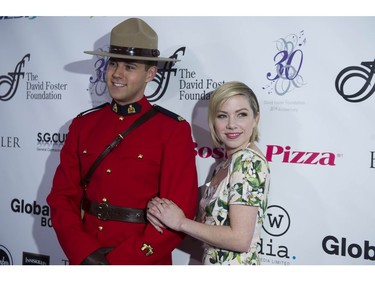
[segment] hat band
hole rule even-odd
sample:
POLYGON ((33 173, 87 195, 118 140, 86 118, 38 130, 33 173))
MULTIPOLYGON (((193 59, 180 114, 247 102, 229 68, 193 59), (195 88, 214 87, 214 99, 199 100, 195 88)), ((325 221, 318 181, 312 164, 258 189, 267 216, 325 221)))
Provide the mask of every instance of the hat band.
POLYGON ((110 53, 125 55, 132 56, 137 56, 154 57, 158 57, 160 54, 159 50, 155 49, 134 48, 132 47, 122 47, 111 45, 110 46, 110 53))

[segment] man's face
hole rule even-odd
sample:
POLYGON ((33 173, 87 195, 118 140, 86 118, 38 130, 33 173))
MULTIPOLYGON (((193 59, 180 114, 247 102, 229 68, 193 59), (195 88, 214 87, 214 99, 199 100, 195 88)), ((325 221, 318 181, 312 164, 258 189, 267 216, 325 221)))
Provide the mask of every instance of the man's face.
POLYGON ((106 73, 106 83, 111 97, 118 103, 122 105, 132 103, 140 100, 144 95, 144 93, 147 83, 153 79, 157 71, 155 66, 150 67, 146 71, 146 65, 139 61, 110 58, 106 73))

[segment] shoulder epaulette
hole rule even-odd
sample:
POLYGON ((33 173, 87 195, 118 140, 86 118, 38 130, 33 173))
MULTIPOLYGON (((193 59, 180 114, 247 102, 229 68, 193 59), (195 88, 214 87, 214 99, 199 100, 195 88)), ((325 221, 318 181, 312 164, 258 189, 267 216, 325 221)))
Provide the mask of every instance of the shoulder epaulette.
POLYGON ((78 114, 77 117, 80 117, 89 112, 100 109, 106 106, 107 105, 109 105, 108 101, 107 103, 102 104, 96 107, 89 109, 78 114))
POLYGON ((154 108, 158 111, 180 122, 186 120, 183 117, 171 111, 169 111, 169 110, 158 105, 153 105, 154 108))

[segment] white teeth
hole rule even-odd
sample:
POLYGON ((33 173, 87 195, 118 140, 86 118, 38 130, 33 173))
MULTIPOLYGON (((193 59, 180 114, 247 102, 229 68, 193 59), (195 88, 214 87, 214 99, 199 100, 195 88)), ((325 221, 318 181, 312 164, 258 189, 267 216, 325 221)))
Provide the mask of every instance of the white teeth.
POLYGON ((117 87, 122 87, 127 85, 128 84, 114 83, 112 84, 117 87))

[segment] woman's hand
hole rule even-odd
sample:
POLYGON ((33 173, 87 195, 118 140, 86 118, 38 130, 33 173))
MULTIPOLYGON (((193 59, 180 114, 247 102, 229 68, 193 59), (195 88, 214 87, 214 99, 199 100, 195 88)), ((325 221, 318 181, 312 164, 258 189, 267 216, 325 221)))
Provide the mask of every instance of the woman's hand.
POLYGON ((158 201, 158 200, 162 200, 160 198, 156 197, 154 198, 148 202, 147 207, 147 211, 146 215, 147 219, 155 228, 158 232, 162 234, 163 232, 163 228, 166 228, 166 226, 155 216, 149 211, 152 210, 157 209, 158 201))
POLYGON ((147 218, 154 227, 162 234, 162 228, 168 227, 174 230, 179 231, 182 223, 186 218, 183 212, 173 201, 163 198, 156 197, 149 201, 147 208, 147 218))

